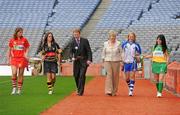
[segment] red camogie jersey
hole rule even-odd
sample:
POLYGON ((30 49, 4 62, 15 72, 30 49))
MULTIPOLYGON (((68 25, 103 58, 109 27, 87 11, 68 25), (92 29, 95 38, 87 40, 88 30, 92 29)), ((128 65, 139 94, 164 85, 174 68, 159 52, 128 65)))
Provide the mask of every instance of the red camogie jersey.
POLYGON ((20 68, 24 68, 28 66, 28 61, 24 56, 25 53, 27 48, 30 46, 29 43, 26 38, 16 39, 12 38, 12 40, 11 38, 9 42, 9 46, 11 49, 11 57, 10 64, 20 68))
POLYGON ((11 38, 9 42, 9 46, 11 49, 11 56, 15 58, 22 57, 24 57, 25 52, 28 47, 30 46, 28 40, 25 38, 17 39, 11 38))

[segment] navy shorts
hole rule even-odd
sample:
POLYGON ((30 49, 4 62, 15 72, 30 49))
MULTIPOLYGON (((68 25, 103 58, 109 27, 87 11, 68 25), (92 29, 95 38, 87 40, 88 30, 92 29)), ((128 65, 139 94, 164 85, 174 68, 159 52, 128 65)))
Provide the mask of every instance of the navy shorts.
POLYGON ((137 63, 135 62, 131 63, 124 63, 124 72, 126 72, 137 71, 137 63))
POLYGON ((57 62, 54 62, 44 61, 44 73, 58 73, 58 66, 57 62))

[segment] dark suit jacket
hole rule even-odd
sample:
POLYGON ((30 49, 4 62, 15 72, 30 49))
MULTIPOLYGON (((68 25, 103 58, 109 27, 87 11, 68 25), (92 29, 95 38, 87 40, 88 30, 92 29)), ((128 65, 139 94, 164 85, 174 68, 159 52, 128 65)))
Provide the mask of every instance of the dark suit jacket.
POLYGON ((86 39, 82 38, 80 38, 80 43, 79 47, 75 39, 76 38, 72 38, 72 41, 70 47, 70 58, 74 57, 75 58, 79 57, 78 56, 82 57, 82 60, 87 61, 87 60, 92 61, 92 54, 91 49, 89 43, 90 42, 86 39))

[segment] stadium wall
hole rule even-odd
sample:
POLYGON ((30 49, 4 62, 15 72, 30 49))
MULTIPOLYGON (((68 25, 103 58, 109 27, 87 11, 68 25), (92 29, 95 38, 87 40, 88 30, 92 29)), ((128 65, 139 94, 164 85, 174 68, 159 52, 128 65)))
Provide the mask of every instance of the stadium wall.
MULTIPOLYGON (((11 67, 7 65, 0 65, 0 76, 11 76, 12 74, 11 67)), ((24 74, 26 76, 31 76, 32 74, 32 68, 28 68, 28 69, 29 70, 25 69, 24 74)))
MULTIPOLYGON (((86 75, 91 76, 102 76, 103 75, 102 70, 103 69, 101 64, 91 64, 88 68, 86 74, 86 75)), ((66 76, 72 76, 73 74, 73 69, 72 71, 73 67, 72 63, 64 63, 63 65, 62 63, 61 69, 61 73, 60 71, 61 75, 66 76)))
POLYGON ((178 62, 174 62, 172 63, 168 66, 168 70, 165 78, 165 85, 166 89, 167 89, 172 92, 178 95, 180 95, 180 63, 178 62))

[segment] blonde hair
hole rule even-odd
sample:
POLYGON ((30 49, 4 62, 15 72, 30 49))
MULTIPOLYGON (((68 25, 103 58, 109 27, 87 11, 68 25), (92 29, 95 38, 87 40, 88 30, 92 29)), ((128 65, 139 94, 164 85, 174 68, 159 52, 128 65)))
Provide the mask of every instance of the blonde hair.
POLYGON ((108 32, 109 38, 111 36, 115 36, 116 37, 117 36, 117 32, 113 30, 111 30, 108 32))
POLYGON ((129 38, 129 36, 132 35, 134 36, 134 41, 136 41, 136 34, 133 32, 129 32, 127 38, 128 40, 129 38))

